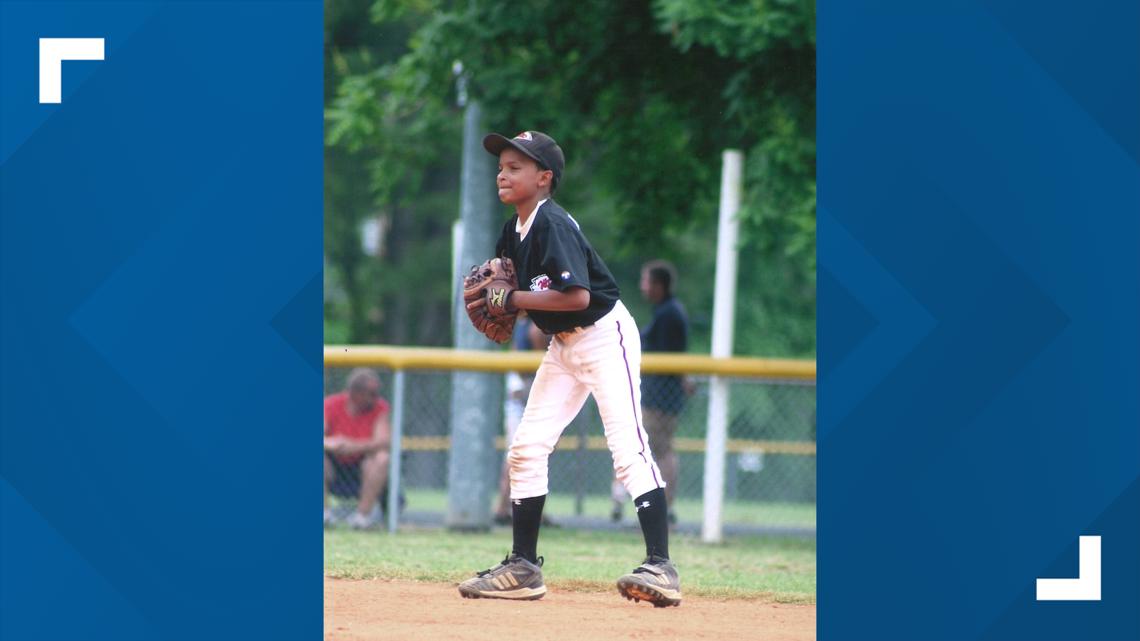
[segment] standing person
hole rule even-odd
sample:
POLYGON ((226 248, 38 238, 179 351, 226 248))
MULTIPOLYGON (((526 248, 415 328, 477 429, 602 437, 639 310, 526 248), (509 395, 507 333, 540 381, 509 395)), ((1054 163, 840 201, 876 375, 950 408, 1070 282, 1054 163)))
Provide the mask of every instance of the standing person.
MULTIPOLYGON (((675 375, 647 375, 642 378, 642 406, 645 428, 649 436, 649 446, 662 472, 666 487, 670 523, 676 523, 674 507, 676 498, 679 457, 673 448, 679 414, 683 411, 687 393, 682 376, 675 375)), ((642 352, 686 352, 688 344, 688 319, 683 306, 674 295, 676 271, 672 264, 663 260, 652 260, 642 266, 640 280, 640 291, 644 298, 654 306, 652 320, 641 332, 642 352)), ((615 479, 612 489, 613 505, 611 516, 613 521, 620 521, 625 495, 624 487, 615 479)))
MULTIPOLYGON (((626 599, 647 600, 657 606, 679 605, 681 598, 679 575, 669 558, 665 483, 649 448, 640 410, 640 338, 634 321, 620 300, 615 279, 572 217, 550 197, 563 178, 564 153, 552 138, 538 131, 524 131, 512 139, 491 133, 482 140, 486 150, 499 158, 498 194, 501 201, 514 207, 516 213, 504 225, 495 256, 508 256, 515 265, 518 289, 495 301, 511 312, 524 309, 541 330, 554 336, 537 372, 528 401, 509 452, 513 539, 512 550, 501 563, 458 585, 462 596, 472 598, 540 599, 546 592, 536 546, 548 487, 548 458, 563 431, 593 393, 618 477, 633 497, 646 546, 646 558, 640 566, 617 580, 617 588, 626 599)), ((489 303, 485 297, 468 304, 471 310, 489 303)))
POLYGON ((326 397, 324 401, 324 523, 329 526, 335 520, 326 500, 331 489, 335 495, 358 495, 357 510, 346 520, 350 526, 357 529, 364 529, 375 525, 371 514, 381 492, 386 486, 388 478, 390 447, 389 403, 380 396, 380 379, 374 371, 358 367, 349 373, 345 390, 326 397))

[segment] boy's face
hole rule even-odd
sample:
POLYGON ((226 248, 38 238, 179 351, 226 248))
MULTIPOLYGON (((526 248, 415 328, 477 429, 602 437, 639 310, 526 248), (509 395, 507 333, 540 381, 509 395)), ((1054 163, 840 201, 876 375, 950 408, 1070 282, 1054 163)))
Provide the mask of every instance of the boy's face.
POLYGON ((499 170, 497 178, 498 194, 501 201, 506 204, 518 204, 523 203, 549 192, 551 181, 553 175, 550 170, 542 170, 535 161, 516 149, 508 148, 501 152, 499 160, 499 170))

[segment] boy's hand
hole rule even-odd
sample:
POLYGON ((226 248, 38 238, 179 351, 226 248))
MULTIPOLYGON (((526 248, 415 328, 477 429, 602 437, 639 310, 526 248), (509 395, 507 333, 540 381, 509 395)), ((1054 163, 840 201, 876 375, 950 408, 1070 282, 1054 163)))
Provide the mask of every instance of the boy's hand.
POLYGON ((504 343, 510 340, 514 327, 516 315, 507 308, 510 293, 518 286, 513 264, 509 258, 494 258, 472 268, 463 281, 463 294, 469 318, 475 328, 495 342, 504 343))
POLYGON ((511 294, 515 291, 516 287, 513 278, 510 282, 502 280, 495 280, 485 288, 485 295, 483 299, 488 312, 493 316, 500 317, 510 315, 517 313, 517 308, 511 305, 511 294))

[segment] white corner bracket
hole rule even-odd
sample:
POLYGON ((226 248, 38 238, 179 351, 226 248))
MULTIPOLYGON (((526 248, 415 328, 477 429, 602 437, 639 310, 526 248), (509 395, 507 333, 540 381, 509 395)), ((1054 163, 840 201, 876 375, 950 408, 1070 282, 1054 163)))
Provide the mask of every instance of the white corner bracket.
POLYGON ((1101 536, 1079 536, 1079 577, 1066 579, 1040 578, 1036 579, 1036 600, 1041 601, 1101 601, 1101 536))
POLYGON ((61 104, 62 60, 104 60, 104 38, 39 38, 39 103, 44 104, 61 104))

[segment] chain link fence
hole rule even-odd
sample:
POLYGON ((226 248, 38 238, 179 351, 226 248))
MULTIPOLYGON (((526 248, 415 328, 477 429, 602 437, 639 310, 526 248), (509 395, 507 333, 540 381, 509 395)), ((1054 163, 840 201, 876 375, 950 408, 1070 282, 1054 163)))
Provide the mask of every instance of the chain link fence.
MULTIPOLYGON (((730 399, 723 514, 726 531, 737 528, 814 531, 816 490, 815 419, 815 385, 813 381, 729 378, 730 399)), ((451 371, 406 370, 401 465, 402 493, 407 516, 435 515, 441 523, 447 508, 448 456, 450 421, 451 371)), ((550 461, 550 490, 546 512, 554 522, 637 522, 627 494, 621 514, 614 513, 612 460, 605 442, 600 417, 592 398, 565 431, 550 461)), ((678 455, 678 482, 673 494, 673 507, 678 523, 695 526, 701 522, 709 376, 685 376, 685 386, 667 387, 680 397, 660 399, 678 413, 674 448, 678 455)), ((498 425, 513 414, 521 416, 522 400, 513 401, 520 384, 515 374, 485 373, 504 388, 504 402, 498 410, 498 425)), ((326 367, 324 380, 326 396, 344 390, 349 368, 326 367)), ((505 429, 496 440, 499 456, 488 463, 488 473, 499 479, 506 444, 505 429)), ((393 403, 393 370, 377 368, 382 384, 382 396, 393 403)), ((350 491, 333 498, 334 507, 343 517, 357 499, 350 491)), ((487 497, 493 511, 498 508, 499 498, 487 497)))

